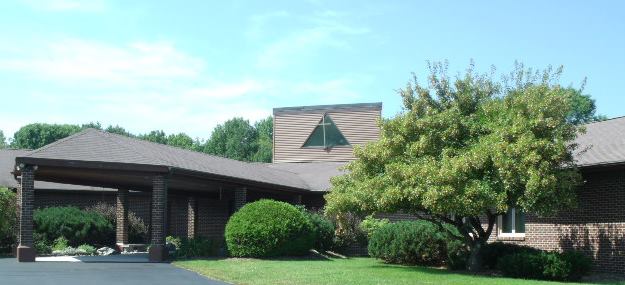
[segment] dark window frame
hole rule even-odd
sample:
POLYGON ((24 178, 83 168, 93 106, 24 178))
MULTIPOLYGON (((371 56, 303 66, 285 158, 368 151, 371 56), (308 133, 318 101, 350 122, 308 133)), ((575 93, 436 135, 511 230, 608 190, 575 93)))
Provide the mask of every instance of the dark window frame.
POLYGON ((507 213, 503 215, 498 216, 498 236, 510 236, 514 237, 517 236, 521 236, 521 237, 525 236, 526 230, 526 224, 525 213, 521 210, 514 207, 511 207, 507 213), (509 229, 504 232, 504 222, 508 221, 509 225, 509 229), (522 225, 520 226, 516 224, 521 221, 522 225), (518 219, 517 215, 522 217, 522 219, 518 219), (518 230, 522 228, 521 232, 518 230))
POLYGON ((334 121, 331 117, 329 113, 324 113, 320 120, 315 126, 302 145, 301 148, 323 149, 340 148, 351 148, 352 146, 348 139, 345 137, 334 121), (326 126, 330 125, 334 125, 334 126, 338 132, 343 138, 347 144, 333 145, 328 145, 327 143, 326 130, 326 126), (319 145, 309 146, 306 145, 314 134, 318 127, 322 127, 323 131, 323 135, 324 145, 322 146, 319 145), (326 123, 326 115, 330 119, 331 123, 326 123))

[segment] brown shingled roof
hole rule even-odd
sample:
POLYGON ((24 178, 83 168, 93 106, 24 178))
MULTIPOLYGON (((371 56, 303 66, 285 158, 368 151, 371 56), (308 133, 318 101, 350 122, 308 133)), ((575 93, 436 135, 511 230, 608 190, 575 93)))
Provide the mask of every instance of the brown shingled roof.
POLYGON ((268 166, 264 164, 243 162, 160 144, 145 141, 92 129, 88 129, 81 132, 17 157, 17 162, 24 162, 54 160, 59 160, 76 162, 107 163, 157 167, 198 172, 246 181, 258 182, 298 189, 315 191, 326 190, 310 186, 298 173, 268 166))
POLYGON ((603 165, 620 164, 625 163, 625 117, 619 117, 603 121, 591 123, 585 125, 586 133, 578 135, 575 141, 579 146, 576 156, 577 164, 580 167, 598 166, 603 165))

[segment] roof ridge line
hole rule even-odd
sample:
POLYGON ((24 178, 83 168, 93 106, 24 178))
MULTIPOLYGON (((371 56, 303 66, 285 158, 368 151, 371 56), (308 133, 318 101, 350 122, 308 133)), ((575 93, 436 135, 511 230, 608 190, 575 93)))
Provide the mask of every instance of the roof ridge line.
MULTIPOLYGON (((125 145, 110 138, 111 133, 105 131, 94 129, 92 129, 101 135, 104 139, 108 140, 108 141, 120 146, 125 149, 135 153, 149 160, 155 159, 154 157, 150 157, 145 155, 145 154, 138 151, 130 148, 125 145)), ((162 159, 158 158, 156 159, 161 162, 161 165, 168 166, 168 167, 172 166, 172 163, 168 161, 164 161, 165 162, 164 164, 162 159)), ((130 138, 125 136, 121 135, 117 135, 125 138, 130 138)))
POLYGON ((199 151, 192 150, 179 147, 150 141, 141 139, 135 137, 131 137, 99 130, 95 130, 104 133, 110 136, 114 136, 121 137, 125 139, 129 139, 137 141, 141 143, 145 143, 155 145, 153 146, 165 147, 176 150, 181 151, 189 152, 189 153, 202 155, 214 158, 232 161, 234 162, 247 164, 258 163, 255 162, 242 161, 225 157, 220 156, 207 153, 199 151))
POLYGON ((625 115, 621 115, 616 117, 610 118, 604 120, 589 122, 582 125, 583 126, 591 125, 594 124, 601 123, 614 120, 621 119, 625 119, 625 115))

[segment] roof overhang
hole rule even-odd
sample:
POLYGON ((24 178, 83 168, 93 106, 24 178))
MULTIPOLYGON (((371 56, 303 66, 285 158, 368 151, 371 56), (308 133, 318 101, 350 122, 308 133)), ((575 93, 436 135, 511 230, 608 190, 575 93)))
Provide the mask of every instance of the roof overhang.
MULTIPOLYGON (((152 176, 157 175, 167 175, 169 182, 169 188, 175 191, 204 192, 217 192, 238 187, 248 187, 268 192, 281 193, 304 194, 314 193, 314 191, 281 185, 197 171, 167 166, 113 162, 87 161, 25 157, 16 157, 16 166, 22 165, 37 165, 35 180, 41 181, 118 189, 122 188, 143 191, 152 191, 152 176)), ((20 171, 16 168, 14 175, 19 175, 20 171)))

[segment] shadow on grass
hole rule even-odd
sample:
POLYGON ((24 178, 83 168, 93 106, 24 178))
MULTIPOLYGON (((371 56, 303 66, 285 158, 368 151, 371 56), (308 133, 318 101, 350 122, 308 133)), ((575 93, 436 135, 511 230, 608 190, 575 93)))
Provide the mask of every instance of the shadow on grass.
POLYGON ((382 268, 414 272, 431 274, 438 275, 451 275, 458 274, 470 276, 481 276, 478 274, 474 274, 467 271, 454 271, 448 270, 444 268, 436 268, 420 266, 414 265, 416 266, 404 265, 392 264, 384 263, 380 262, 379 264, 375 264, 367 267, 374 268, 382 268))
MULTIPOLYGON (((371 269, 379 268, 384 268, 420 273, 436 275, 459 275, 475 277, 498 278, 512 278, 496 274, 493 272, 484 272, 474 273, 463 270, 449 270, 442 268, 435 268, 419 266, 398 265, 394 264, 381 263, 369 266, 371 269)), ((574 284, 578 284, 582 283, 587 284, 602 284, 625 285, 625 275, 609 274, 593 274, 593 275, 585 277, 581 281, 573 282, 551 281, 554 282, 558 282, 574 284)), ((520 279, 518 280, 546 281, 550 280, 520 279)))
POLYGON ((181 261, 204 260, 213 261, 230 260, 239 260, 262 261, 286 261, 291 262, 314 261, 335 261, 332 259, 327 257, 319 256, 292 256, 290 257, 275 257, 259 258, 237 257, 199 257, 183 259, 174 259, 171 261, 181 261))

